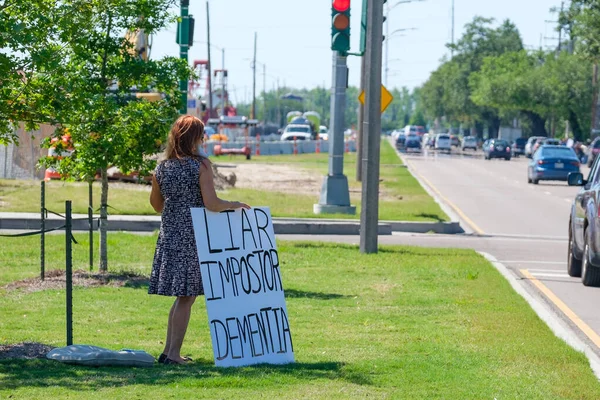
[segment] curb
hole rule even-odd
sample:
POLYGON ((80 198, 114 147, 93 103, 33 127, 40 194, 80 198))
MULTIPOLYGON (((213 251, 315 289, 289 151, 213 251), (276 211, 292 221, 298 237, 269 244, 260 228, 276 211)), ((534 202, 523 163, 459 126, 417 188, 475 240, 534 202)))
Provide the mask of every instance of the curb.
MULTIPOLYGON (((320 219, 315 218, 273 218, 273 225, 276 234, 317 235, 360 235, 360 220, 351 219, 345 220, 320 219)), ((390 235, 394 232, 455 234, 464 232, 458 222, 413 222, 391 221, 379 221, 378 235, 390 235)), ((160 229, 160 216, 131 216, 109 215, 108 220, 108 231, 152 232, 160 229)), ((0 230, 40 230, 40 215, 35 213, 0 213, 0 230)), ((73 214, 73 230, 89 230, 87 215, 81 214, 73 214)), ((65 221, 61 218, 50 214, 45 223, 47 229, 61 227, 65 221)), ((97 229, 98 214, 94 214, 94 229, 97 229)))
POLYGON ((566 322, 561 319, 544 303, 529 293, 514 274, 512 274, 508 268, 497 260, 494 256, 484 252, 477 252, 481 255, 493 265, 504 277, 510 284, 515 291, 525 299, 540 319, 542 319, 557 337, 563 340, 574 349, 585 354, 589 360, 590 366, 597 378, 600 379, 600 358, 586 342, 582 340, 566 322))

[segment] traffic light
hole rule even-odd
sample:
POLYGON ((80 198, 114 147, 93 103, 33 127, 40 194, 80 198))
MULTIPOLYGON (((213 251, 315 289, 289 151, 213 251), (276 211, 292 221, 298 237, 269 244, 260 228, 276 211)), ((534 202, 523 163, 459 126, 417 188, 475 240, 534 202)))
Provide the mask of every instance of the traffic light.
POLYGON ((350 6, 351 0, 332 0, 332 39, 331 48, 333 51, 337 51, 343 54, 347 53, 350 49, 350 6))

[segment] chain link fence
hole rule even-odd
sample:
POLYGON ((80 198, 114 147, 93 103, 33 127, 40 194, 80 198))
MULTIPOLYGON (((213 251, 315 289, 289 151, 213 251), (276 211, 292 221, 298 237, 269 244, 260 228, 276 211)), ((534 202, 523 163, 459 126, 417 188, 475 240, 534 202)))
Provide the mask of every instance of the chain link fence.
POLYGON ((47 125, 41 125, 39 130, 33 131, 25 131, 22 126, 17 132, 18 140, 18 145, 14 144, 10 144, 7 146, 0 146, 0 179, 31 179, 35 180, 44 178, 44 169, 38 169, 37 164, 40 158, 47 156, 49 150, 41 148, 41 144, 45 138, 51 136, 55 129, 54 127, 47 125))

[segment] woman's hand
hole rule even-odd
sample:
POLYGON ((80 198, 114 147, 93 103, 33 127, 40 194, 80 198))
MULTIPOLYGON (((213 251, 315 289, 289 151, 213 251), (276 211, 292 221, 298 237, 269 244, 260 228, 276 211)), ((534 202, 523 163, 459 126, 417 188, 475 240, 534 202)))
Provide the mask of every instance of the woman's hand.
POLYGON ((250 206, 244 203, 236 201, 232 201, 231 204, 231 209, 238 209, 240 208, 247 209, 247 210, 251 208, 250 206))

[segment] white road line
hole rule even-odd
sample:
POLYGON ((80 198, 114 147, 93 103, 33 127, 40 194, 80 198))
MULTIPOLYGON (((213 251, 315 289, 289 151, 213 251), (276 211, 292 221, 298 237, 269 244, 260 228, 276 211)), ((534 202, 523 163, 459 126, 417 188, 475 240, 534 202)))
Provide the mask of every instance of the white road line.
POLYGON ((518 261, 513 260, 509 261, 498 261, 505 264, 531 264, 558 265, 564 265, 565 263, 566 262, 548 261, 524 261, 526 260, 518 261))
POLYGON ((572 278, 567 274, 548 273, 532 273, 533 276, 538 277, 546 277, 565 278, 572 278))
POLYGON ((547 191, 543 192, 547 195, 551 195, 552 193, 547 191))
POLYGON ((535 274, 540 273, 555 273, 559 271, 558 269, 529 269, 529 271, 535 274))

